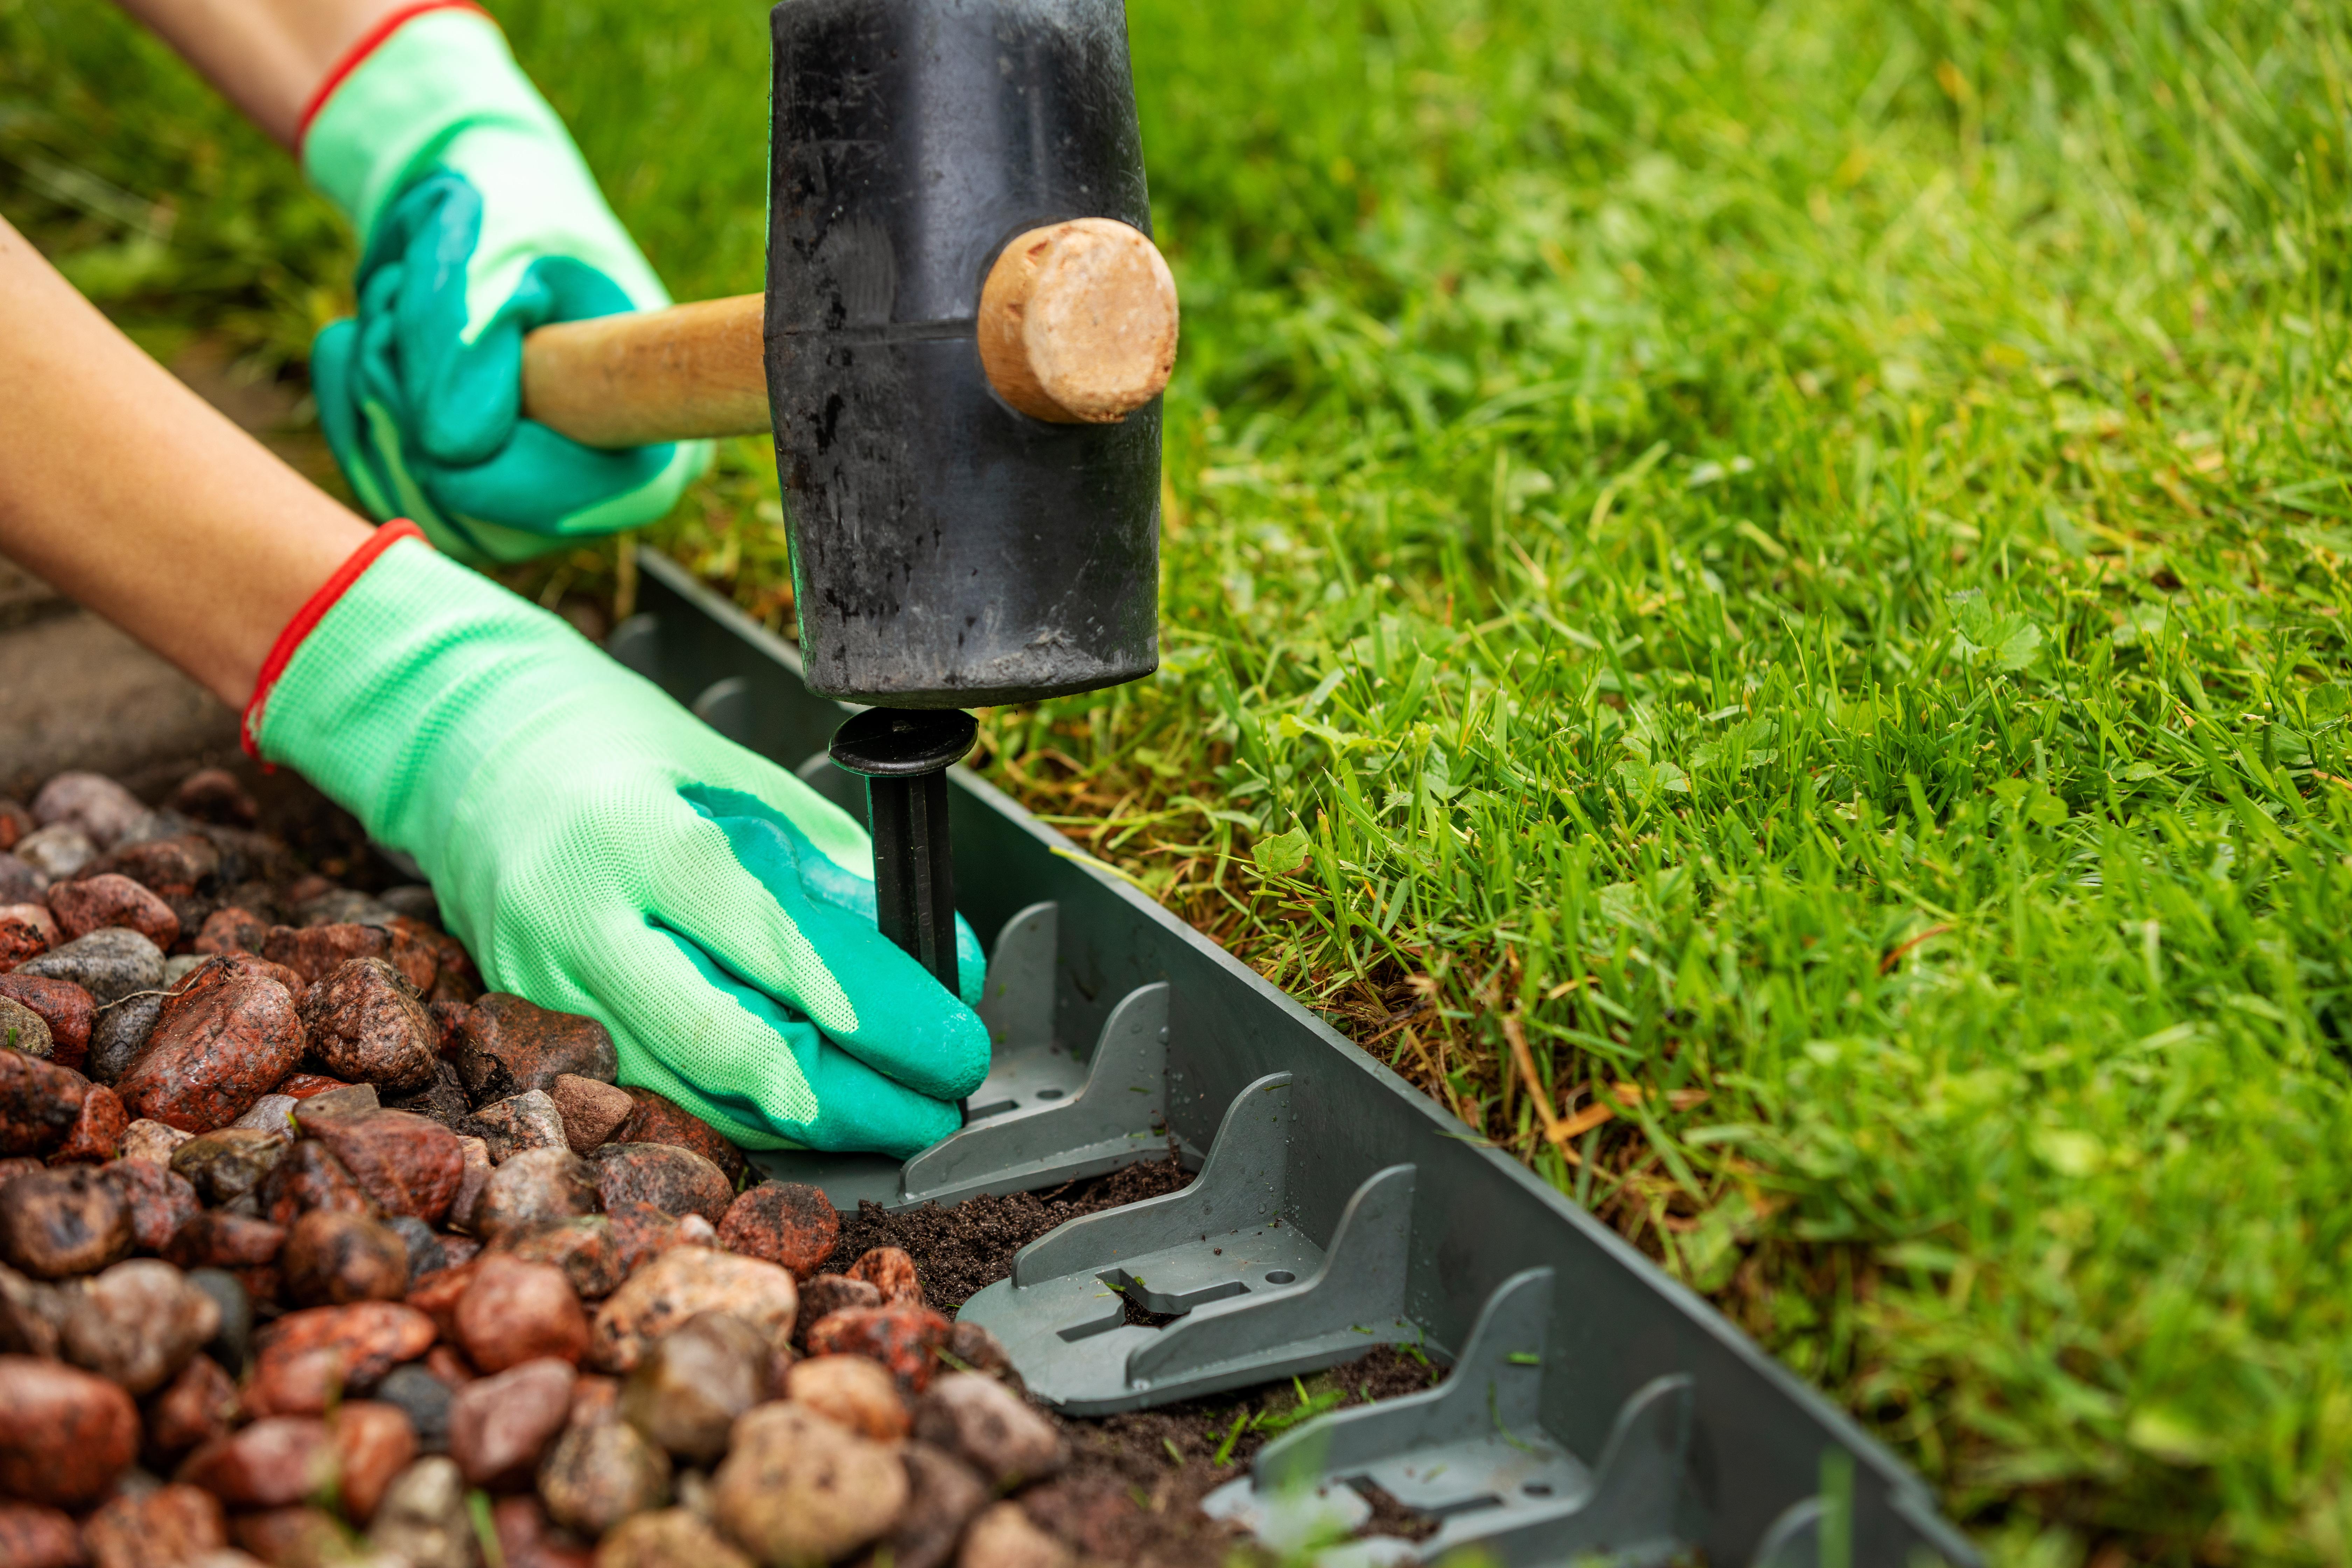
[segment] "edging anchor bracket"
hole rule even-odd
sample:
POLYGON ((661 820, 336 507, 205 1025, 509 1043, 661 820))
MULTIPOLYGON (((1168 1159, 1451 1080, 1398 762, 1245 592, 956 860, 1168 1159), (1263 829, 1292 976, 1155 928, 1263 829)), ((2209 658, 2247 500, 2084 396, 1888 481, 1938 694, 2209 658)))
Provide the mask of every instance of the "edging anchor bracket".
POLYGON ((1198 1179, 1178 1193, 1069 1221, 1017 1254, 1011 1277, 982 1289, 958 1313, 990 1329, 1003 1341, 1033 1394, 1073 1415, 1097 1415, 1139 1408, 1329 1366, 1381 1344, 1421 1336, 1403 1310, 1415 1167, 1400 1163, 1375 1173, 1353 1191, 1324 1249, 1287 1217, 1291 1075, 1278 1072, 1252 1082, 1230 1105, 1198 1179), (1178 1320, 1160 1326, 1127 1321, 1129 1305, 1178 1320))
POLYGON ((1094 1176, 1165 1152, 1170 987, 1163 982, 1137 988, 1112 1009, 1091 1057, 1079 1060, 1057 1043, 1053 1033, 1059 906, 1047 900, 1024 908, 1006 922, 992 951, 979 1011, 992 1036, 990 1075, 967 1100, 968 1125, 901 1164, 882 1155, 764 1151, 752 1156, 765 1176, 819 1185, 838 1210, 854 1211, 862 1199, 896 1210, 934 1201, 950 1206, 983 1193, 1012 1194, 1094 1176))
POLYGON ((1505 1568, 1539 1568, 1596 1559, 1624 1564, 1665 1563, 1690 1548, 1681 1521, 1693 1389, 1689 1376, 1662 1376, 1638 1389, 1621 1407, 1597 1466, 1587 1467, 1541 1424, 1545 1384, 1552 1371, 1547 1341, 1553 1298, 1552 1270, 1534 1268, 1509 1278, 1487 1300, 1466 1348, 1445 1382, 1424 1393, 1327 1414, 1287 1433, 1260 1451, 1249 1474, 1209 1494, 1203 1509, 1275 1540, 1299 1533, 1289 1514, 1310 1514, 1350 1531, 1370 1514, 1360 1489, 1376 1486, 1407 1506, 1444 1520, 1438 1534, 1420 1543, 1385 1537, 1350 1542, 1316 1555, 1321 1568, 1360 1568, 1413 1558, 1431 1562, 1468 1548, 1505 1568))
MULTIPOLYGON (((899 1206, 932 1202, 950 1205, 984 1192, 1009 1193, 1034 1189, 1104 1173, 1160 1152, 1165 1142, 1164 1084, 1167 1068, 1169 985, 1160 982, 1133 990, 1113 1009, 1086 1069, 1086 1079, 1074 1097, 1048 1088, 1049 1101, 987 1116, 976 1109, 971 1125, 912 1157, 902 1170, 899 1206)), ((989 1084, 972 1098, 982 1100, 989 1084)))

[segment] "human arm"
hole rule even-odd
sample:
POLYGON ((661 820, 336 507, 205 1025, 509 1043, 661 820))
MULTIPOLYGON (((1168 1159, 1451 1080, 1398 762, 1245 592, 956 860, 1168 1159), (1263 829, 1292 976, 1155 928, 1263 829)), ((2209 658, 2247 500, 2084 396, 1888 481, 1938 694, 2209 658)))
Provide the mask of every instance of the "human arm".
POLYGON ((297 148, 305 110, 330 73, 369 33, 395 14, 411 8, 412 0, 120 0, 121 7, 171 46, 248 119, 289 152, 297 148))
POLYGON ((0 220, 0 551, 136 637, 233 706, 244 705, 278 630, 369 534, 369 526, 247 437, 131 342, 65 281, 4 218, 0 220))

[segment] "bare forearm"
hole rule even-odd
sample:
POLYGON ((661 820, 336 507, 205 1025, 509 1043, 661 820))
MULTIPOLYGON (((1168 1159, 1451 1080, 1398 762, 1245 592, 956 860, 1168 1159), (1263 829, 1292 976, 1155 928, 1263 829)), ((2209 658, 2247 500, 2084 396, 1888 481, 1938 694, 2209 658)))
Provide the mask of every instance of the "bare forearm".
POLYGON ((66 283, 10 226, 0 220, 0 551, 128 631, 233 705, 245 702, 277 633, 368 534, 368 526, 290 469, 154 363, 66 283))
POLYGON ((123 8, 167 42, 267 133, 289 149, 295 145, 302 111, 328 73, 376 22, 404 5, 406 0, 119 0, 123 8))

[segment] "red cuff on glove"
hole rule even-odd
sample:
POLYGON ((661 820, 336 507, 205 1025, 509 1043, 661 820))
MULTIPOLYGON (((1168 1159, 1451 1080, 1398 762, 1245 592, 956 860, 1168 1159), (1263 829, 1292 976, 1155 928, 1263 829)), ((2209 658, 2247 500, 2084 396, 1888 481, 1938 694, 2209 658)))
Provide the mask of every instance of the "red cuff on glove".
POLYGON ((422 530, 410 520, 397 519, 383 525, 357 548, 302 605, 278 636, 259 672, 252 696, 243 712, 240 726, 241 746, 247 755, 259 760, 257 735, 267 698, 301 642, 350 587, 387 548, 404 538, 425 539, 422 530))
POLYGON ((439 9, 461 9, 488 15, 475 0, 413 0, 383 16, 362 35, 326 74, 308 100, 298 121, 294 146, 298 160, 310 126, 333 92, 370 55, 404 25, 420 14, 439 9))

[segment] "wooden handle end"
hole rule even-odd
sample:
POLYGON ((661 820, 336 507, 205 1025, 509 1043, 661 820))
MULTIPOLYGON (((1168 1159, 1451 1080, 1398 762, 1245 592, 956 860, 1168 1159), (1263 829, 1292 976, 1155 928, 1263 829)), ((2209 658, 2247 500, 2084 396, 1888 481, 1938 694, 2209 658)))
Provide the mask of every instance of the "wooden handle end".
POLYGON ((1175 286, 1165 259, 1149 238, 1131 226, 1108 218, 1079 218, 1029 230, 1003 247, 983 286, 977 330, 983 369, 1001 397, 1024 414, 1054 423, 1115 423, 1157 396, 1169 380, 1177 346, 1179 317, 1175 286))

